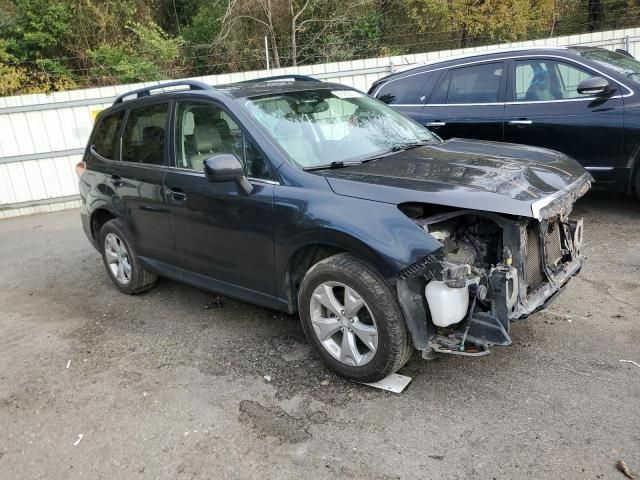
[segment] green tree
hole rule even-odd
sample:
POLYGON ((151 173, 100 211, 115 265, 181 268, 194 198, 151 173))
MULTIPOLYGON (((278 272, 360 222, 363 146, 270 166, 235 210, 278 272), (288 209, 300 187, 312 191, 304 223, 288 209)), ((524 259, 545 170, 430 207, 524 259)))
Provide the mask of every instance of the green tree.
POLYGON ((515 41, 529 38, 533 33, 547 32, 553 23, 554 1, 543 0, 407 0, 409 16, 417 22, 423 31, 434 31, 438 39, 451 42, 452 47, 466 47, 481 44, 515 41))
POLYGON ((180 75, 182 66, 179 60, 182 44, 182 38, 170 38, 160 27, 153 23, 143 24, 134 23, 125 27, 132 32, 133 36, 117 43, 103 43, 94 48, 87 51, 88 56, 92 63, 91 69, 95 81, 107 79, 111 82, 125 83, 165 79, 180 75))

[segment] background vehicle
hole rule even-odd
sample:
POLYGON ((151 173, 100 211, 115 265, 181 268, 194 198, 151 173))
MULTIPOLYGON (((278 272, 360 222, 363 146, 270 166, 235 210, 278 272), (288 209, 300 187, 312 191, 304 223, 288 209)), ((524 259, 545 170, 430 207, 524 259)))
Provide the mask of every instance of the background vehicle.
POLYGON ((580 162, 595 177, 597 186, 629 193, 635 189, 640 195, 640 62, 626 55, 599 48, 572 47, 568 48, 517 48, 434 61, 390 75, 373 83, 369 93, 429 128, 445 139, 455 137, 495 140, 548 148, 563 152, 580 162))
POLYGON ((298 77, 296 82, 259 82, 213 87, 191 80, 138 90, 122 96, 98 118, 80 169, 81 217, 86 235, 101 253, 108 273, 118 289, 131 295, 153 287, 157 274, 274 309, 299 313, 305 333, 318 354, 341 375, 361 381, 375 381, 401 368, 415 347, 428 357, 434 351, 453 354, 486 354, 490 345, 509 345, 509 324, 544 307, 581 268, 582 223, 569 218, 573 201, 587 191, 591 177, 574 161, 560 153, 487 142, 442 141, 423 127, 364 94, 344 86, 298 77), (153 91, 181 86, 190 88, 152 95, 153 91))

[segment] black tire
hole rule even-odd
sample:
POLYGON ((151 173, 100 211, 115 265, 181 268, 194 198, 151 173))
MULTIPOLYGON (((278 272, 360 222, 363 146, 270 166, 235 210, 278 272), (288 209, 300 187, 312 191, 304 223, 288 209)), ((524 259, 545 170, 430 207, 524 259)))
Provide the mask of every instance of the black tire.
POLYGON ((325 363, 343 377, 360 382, 374 382, 382 379, 400 369, 410 358, 413 352, 411 341, 398 300, 390 287, 374 268, 363 261, 349 254, 343 253, 322 260, 309 269, 302 282, 298 297, 298 306, 303 329, 308 340, 325 363), (314 290, 324 282, 338 282, 352 288, 361 296, 374 319, 378 332, 378 344, 374 354, 369 362, 360 366, 347 365, 336 358, 324 347, 315 332, 311 320, 311 301, 314 290))
POLYGON ((105 268, 109 276, 115 285, 121 292, 131 295, 143 292, 152 288, 157 283, 157 276, 143 268, 140 264, 135 251, 132 246, 127 234, 121 223, 118 219, 114 219, 105 223, 100 230, 99 244, 100 250, 105 268), (122 283, 112 271, 107 258, 107 250, 105 247, 106 239, 109 234, 115 235, 124 245, 131 268, 131 272, 127 283, 122 283))
POLYGON ((640 166, 637 170, 637 172, 635 178, 635 189, 636 195, 640 201, 640 166))

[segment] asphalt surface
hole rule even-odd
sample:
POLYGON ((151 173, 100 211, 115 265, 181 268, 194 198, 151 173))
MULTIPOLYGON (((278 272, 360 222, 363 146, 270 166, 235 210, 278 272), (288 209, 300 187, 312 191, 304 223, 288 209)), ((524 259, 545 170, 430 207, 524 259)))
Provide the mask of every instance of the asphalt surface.
POLYGON ((83 236, 77 210, 0 221, 0 479, 213 479, 234 478, 501 479, 625 479, 614 465, 622 458, 631 470, 640 471, 640 367, 619 360, 640 360, 640 203, 633 198, 592 193, 579 203, 574 216, 584 215, 588 264, 550 309, 512 327, 514 343, 482 358, 447 357, 426 363, 417 354, 401 372, 414 378, 406 392, 396 395, 340 379, 322 365, 307 345, 297 318, 223 298, 164 279, 149 293, 133 297, 122 295, 111 285, 98 254, 83 236))

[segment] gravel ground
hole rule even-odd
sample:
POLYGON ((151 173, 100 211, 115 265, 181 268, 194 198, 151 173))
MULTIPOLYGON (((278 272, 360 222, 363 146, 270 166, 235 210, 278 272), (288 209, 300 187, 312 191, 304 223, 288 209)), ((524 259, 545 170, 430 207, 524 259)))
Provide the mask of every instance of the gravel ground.
POLYGON ((214 295, 164 279, 149 293, 134 297, 123 296, 111 285, 98 255, 83 235, 77 210, 0 221, 0 479, 45 478, 49 479, 352 478, 625 479, 614 464, 622 458, 632 470, 640 471, 640 368, 619 359, 640 361, 640 202, 621 196, 590 194, 575 210, 585 217, 588 264, 551 308, 512 328, 514 343, 482 358, 447 357, 426 363, 417 354, 401 372, 414 378, 401 396, 346 381, 329 372, 309 350, 297 318, 224 298, 222 308, 214 295))

